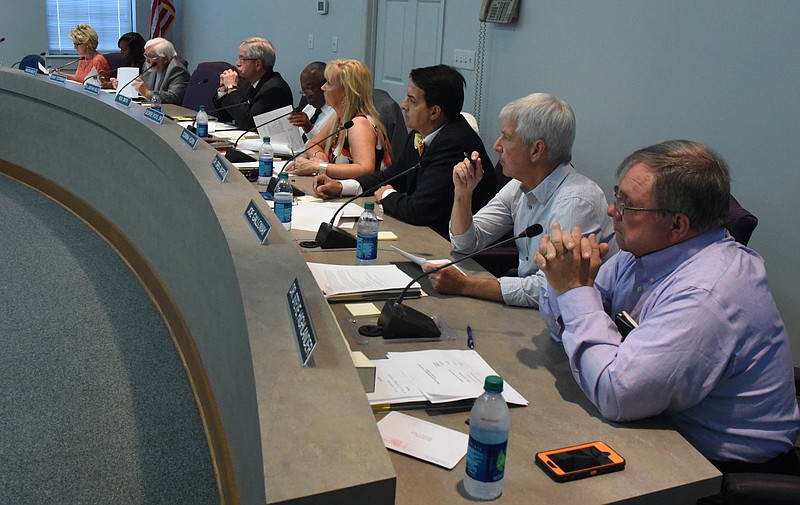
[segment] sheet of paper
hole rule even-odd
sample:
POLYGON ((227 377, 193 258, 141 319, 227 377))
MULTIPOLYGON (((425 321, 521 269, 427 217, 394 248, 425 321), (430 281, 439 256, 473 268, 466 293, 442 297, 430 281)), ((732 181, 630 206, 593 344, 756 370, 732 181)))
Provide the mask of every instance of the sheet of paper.
POLYGON ((385 445, 389 449, 415 457, 435 464, 451 470, 466 455, 469 435, 397 412, 391 412, 377 423, 378 428, 385 445))
MULTIPOLYGON (((307 263, 308 266, 324 295, 328 298, 350 293, 386 292, 402 290, 413 280, 395 265, 333 265, 318 263, 307 263)), ((420 289, 419 283, 414 283, 412 287, 420 289)))
POLYGON ((139 75, 140 71, 137 67, 120 67, 117 69, 118 89, 118 93, 131 98, 137 98, 138 93, 132 83, 131 84, 127 84, 135 79, 139 75))
POLYGON ((293 110, 292 106, 285 106, 285 107, 266 112, 253 118, 256 125, 265 125, 258 128, 259 137, 269 136, 271 144, 277 153, 286 154, 292 154, 300 151, 304 148, 304 144, 299 129, 288 122, 288 114, 293 110), (272 121, 268 124, 263 124, 272 121))
POLYGON ((367 399, 371 405, 391 404, 426 401, 424 394, 409 376, 403 372, 400 363, 395 363, 388 359, 371 360, 376 367, 375 390, 371 393, 367 393, 367 399))
POLYGON ((38 67, 39 71, 46 75, 50 75, 50 71, 46 68, 44 66, 41 62, 38 62, 38 67))
MULTIPOLYGON (((437 266, 439 265, 446 264, 452 261, 448 259, 430 259, 423 257, 414 255, 397 247, 393 245, 389 245, 394 249, 403 256, 409 260, 420 266, 427 262, 437 266)), ((456 264, 455 268, 464 273, 456 264)))
MULTIPOLYGON (((315 202, 301 201, 298 206, 293 208, 292 223, 293 229, 317 232, 322 222, 329 222, 337 210, 341 207, 341 203, 335 202, 315 202)), ((361 207, 356 204, 351 202, 337 215, 337 219, 334 224, 343 228, 352 229, 356 221, 363 211, 361 207)))
MULTIPOLYGON (((419 388, 431 403, 440 403, 475 398, 482 394, 485 377, 489 375, 498 375, 475 350, 427 350, 423 351, 399 352, 388 352, 389 360, 395 362, 419 388)), ((529 404, 507 381, 504 385, 503 396, 508 403, 520 405, 529 404)))

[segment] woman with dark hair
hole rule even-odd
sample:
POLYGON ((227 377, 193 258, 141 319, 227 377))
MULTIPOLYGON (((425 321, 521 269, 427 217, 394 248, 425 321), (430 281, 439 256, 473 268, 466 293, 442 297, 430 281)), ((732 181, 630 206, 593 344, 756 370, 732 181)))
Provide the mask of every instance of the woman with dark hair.
POLYGON ((128 32, 120 37, 118 44, 123 60, 123 66, 130 67, 136 67, 141 69, 145 61, 144 50, 145 40, 138 32, 128 32))

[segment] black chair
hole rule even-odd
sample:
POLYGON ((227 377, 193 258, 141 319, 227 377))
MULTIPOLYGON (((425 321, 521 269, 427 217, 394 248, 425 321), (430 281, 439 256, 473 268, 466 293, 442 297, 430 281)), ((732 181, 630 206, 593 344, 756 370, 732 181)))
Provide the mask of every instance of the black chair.
POLYGON ((384 90, 376 88, 373 91, 373 102, 379 114, 379 119, 386 129, 388 137, 391 143, 392 153, 393 160, 398 158, 404 148, 408 134, 408 131, 402 111, 396 101, 384 90))
POLYGON ((215 61, 211 62, 201 62, 193 72, 187 85, 185 94, 183 99, 182 106, 194 110, 199 110, 200 105, 205 105, 206 109, 213 115, 213 98, 219 85, 219 77, 222 72, 227 69, 235 69, 235 66, 229 63, 220 61, 215 61), (205 84, 200 84, 203 79, 209 79, 205 84))
POLYGON ((43 73, 39 68, 39 64, 45 67, 45 61, 43 57, 37 54, 31 54, 24 57, 20 62, 18 66, 19 69, 24 71, 28 67, 36 68, 38 73, 43 73))
POLYGON ((741 206, 734 196, 730 194, 729 203, 729 221, 725 226, 736 241, 744 245, 747 245, 758 223, 758 219, 752 214, 741 206))
POLYGON ((107 61, 109 65, 110 69, 110 77, 117 78, 117 69, 120 67, 125 66, 123 57, 120 52, 117 51, 115 52, 103 54, 107 61))

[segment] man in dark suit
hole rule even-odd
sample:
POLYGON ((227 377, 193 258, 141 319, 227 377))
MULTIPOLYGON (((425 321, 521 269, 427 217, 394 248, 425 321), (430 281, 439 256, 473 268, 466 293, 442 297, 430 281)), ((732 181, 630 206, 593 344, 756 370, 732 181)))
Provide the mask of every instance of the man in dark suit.
MULTIPOLYGON (((314 182, 315 193, 324 197, 356 194, 363 189, 371 188, 419 163, 419 167, 389 184, 382 186, 374 192, 376 201, 382 204, 385 213, 410 224, 429 227, 449 240, 449 222, 454 196, 452 177, 454 165, 476 151, 482 160, 489 160, 483 142, 461 114, 464 97, 465 78, 455 69, 444 64, 411 70, 406 99, 401 104, 408 127, 412 129, 402 152, 393 164, 386 170, 365 175, 353 180, 335 181, 324 175, 318 175, 314 182)), ((472 204, 475 213, 494 196, 498 189, 494 171, 489 163, 484 177, 476 188, 472 204)))
POLYGON ((169 41, 160 37, 149 40, 145 45, 145 65, 151 67, 142 76, 134 81, 133 85, 140 95, 148 100, 152 99, 152 92, 157 90, 163 104, 181 104, 190 76, 189 72, 177 56, 173 44, 169 41))
POLYGON ((292 94, 289 86, 279 73, 273 70, 276 57, 275 49, 268 40, 261 38, 249 38, 241 43, 237 63, 237 71, 225 70, 220 76, 220 85, 213 101, 216 109, 214 114, 224 121, 233 121, 240 129, 255 129, 253 117, 269 111, 293 104, 292 94), (238 103, 242 105, 224 110, 218 110, 238 103))

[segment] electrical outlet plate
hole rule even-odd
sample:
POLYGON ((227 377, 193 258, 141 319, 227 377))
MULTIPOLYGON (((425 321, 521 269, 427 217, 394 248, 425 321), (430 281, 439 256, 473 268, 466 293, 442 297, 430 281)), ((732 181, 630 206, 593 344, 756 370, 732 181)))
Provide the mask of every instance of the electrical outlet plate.
POLYGON ((455 49, 454 54, 454 67, 469 70, 475 70, 475 51, 469 50, 459 49, 455 49))
POLYGON ((338 52, 338 38, 337 36, 333 36, 332 38, 331 47, 331 51, 335 53, 338 52))
POLYGON ((308 36, 308 49, 313 49, 314 43, 314 38, 313 34, 309 33, 308 36))

